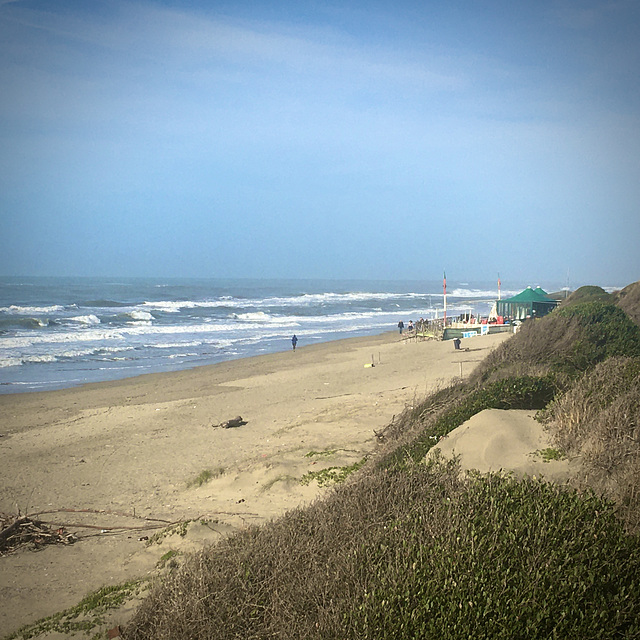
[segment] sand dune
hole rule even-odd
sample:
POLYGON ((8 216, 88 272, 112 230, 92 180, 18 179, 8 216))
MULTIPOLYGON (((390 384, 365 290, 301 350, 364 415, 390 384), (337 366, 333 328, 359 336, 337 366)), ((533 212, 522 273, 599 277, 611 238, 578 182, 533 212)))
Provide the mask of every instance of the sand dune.
POLYGON ((451 432, 429 451, 429 457, 440 455, 446 458, 459 457, 461 467, 466 470, 476 470, 482 473, 494 472, 513 473, 520 476, 527 475, 561 483, 570 479, 577 471, 578 460, 554 459, 548 454, 553 454, 553 444, 548 433, 541 424, 534 419, 536 411, 487 409, 477 414, 462 425, 451 432))

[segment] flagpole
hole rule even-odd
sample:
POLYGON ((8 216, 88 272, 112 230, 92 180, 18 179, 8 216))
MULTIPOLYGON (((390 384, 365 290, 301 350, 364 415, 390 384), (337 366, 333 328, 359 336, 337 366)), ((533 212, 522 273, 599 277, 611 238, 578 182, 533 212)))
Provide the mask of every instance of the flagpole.
POLYGON ((444 326, 446 329, 446 320, 447 306, 446 279, 446 272, 443 272, 443 285, 444 307, 444 314, 443 316, 444 326))
POLYGON ((498 288, 498 300, 501 300, 501 285, 500 276, 498 272, 498 282, 497 280, 498 288))

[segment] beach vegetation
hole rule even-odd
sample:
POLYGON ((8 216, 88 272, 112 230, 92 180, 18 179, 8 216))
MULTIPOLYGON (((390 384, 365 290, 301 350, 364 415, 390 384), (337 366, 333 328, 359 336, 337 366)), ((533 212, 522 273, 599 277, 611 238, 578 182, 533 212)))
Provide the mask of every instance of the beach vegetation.
POLYGON ((305 453, 305 457, 309 458, 316 457, 321 457, 334 455, 338 450, 336 449, 327 449, 329 450, 317 451, 309 451, 306 455, 305 453))
POLYGON ((573 387, 557 398, 539 415, 540 419, 552 434, 559 447, 570 457, 580 458, 582 464, 576 482, 578 488, 591 487, 606 495, 617 504, 618 514, 630 530, 640 531, 640 358, 614 357, 606 360, 580 379, 573 387))
POLYGON ((187 534, 189 526, 196 521, 187 519, 174 523, 150 536, 146 542, 146 546, 150 546, 154 544, 161 544, 164 540, 166 538, 173 535, 177 535, 184 538, 187 534))
POLYGON ((218 468, 214 470, 206 469, 202 470, 197 476, 187 482, 187 488, 196 487, 200 487, 208 482, 213 479, 223 475, 225 470, 222 468, 218 468))
POLYGON ((610 303, 613 299, 612 295, 606 292, 602 287, 590 285, 580 287, 571 293, 566 299, 562 301, 561 306, 566 306, 588 302, 599 302, 610 303))
POLYGON ((555 378, 550 375, 541 377, 524 376, 516 378, 507 378, 470 390, 457 388, 453 387, 449 390, 443 389, 432 399, 412 410, 404 419, 411 423, 411 439, 377 460, 380 466, 404 465, 408 461, 419 462, 440 439, 481 411, 488 409, 542 409, 553 399, 558 390, 555 378))
POLYGON ((166 567, 170 569, 173 569, 177 567, 176 558, 182 553, 176 550, 171 549, 162 555, 156 564, 156 568, 162 569, 166 567))
POLYGON ((554 447, 548 447, 534 452, 541 457, 544 462, 548 462, 562 460, 567 458, 566 454, 560 450, 554 447))
MULTIPOLYGON (((33 624, 25 626, 8 636, 3 640, 27 640, 34 638, 41 637, 45 634, 59 634, 84 633, 88 636, 90 632, 104 626, 106 613, 119 607, 125 602, 140 595, 147 590, 149 585, 147 580, 142 579, 104 587, 86 596, 75 606, 42 619, 33 624)), ((102 632, 93 637, 100 638, 105 637, 102 632)))
POLYGON ((523 323, 518 333, 495 349, 478 367, 470 379, 478 385, 505 377, 554 375, 559 386, 566 388, 579 376, 607 358, 620 355, 640 356, 640 328, 625 311, 615 305, 601 302, 586 302, 559 308, 542 318, 523 323))
POLYGON ((612 504, 591 493, 583 494, 540 481, 492 475, 462 476, 454 462, 412 465, 409 469, 363 474, 359 481, 339 485, 325 498, 304 509, 296 509, 266 526, 249 528, 190 558, 146 600, 127 630, 126 638, 208 638, 213 628, 217 638, 413 638, 498 638, 531 637, 630 638, 640 632, 640 601, 632 595, 640 588, 640 540, 626 534, 612 504))
POLYGON ((344 482, 349 476, 360 469, 366 462, 368 458, 364 457, 350 465, 339 467, 334 466, 306 473, 300 480, 300 484, 307 485, 313 482, 317 482, 318 486, 325 486, 344 482))
POLYGON ((464 638, 640 638, 640 384, 640 327, 610 301, 588 299, 561 307, 544 318, 524 323, 520 331, 492 352, 466 381, 458 380, 413 403, 385 428, 376 454, 355 464, 345 478, 336 466, 305 475, 306 480, 331 484, 323 497, 262 526, 249 527, 192 556, 154 588, 125 631, 130 640, 165 638, 236 638, 337 639, 432 638, 456 640, 464 638), (477 413, 487 408, 535 410, 554 441, 539 453, 546 461, 565 456, 581 460, 581 469, 570 485, 556 485, 532 478, 500 474, 461 473, 457 460, 424 459, 431 446, 477 413))
POLYGON ((627 313, 633 321, 640 325, 640 281, 624 287, 621 291, 617 291, 612 294, 612 302, 627 313))

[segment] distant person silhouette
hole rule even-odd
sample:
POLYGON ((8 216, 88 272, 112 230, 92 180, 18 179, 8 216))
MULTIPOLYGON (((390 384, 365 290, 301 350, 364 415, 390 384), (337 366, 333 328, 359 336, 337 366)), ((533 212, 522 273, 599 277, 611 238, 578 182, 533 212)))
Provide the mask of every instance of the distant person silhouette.
POLYGON ((292 344, 292 347, 295 352, 296 348, 296 347, 298 340, 297 336, 294 334, 291 340, 292 344))

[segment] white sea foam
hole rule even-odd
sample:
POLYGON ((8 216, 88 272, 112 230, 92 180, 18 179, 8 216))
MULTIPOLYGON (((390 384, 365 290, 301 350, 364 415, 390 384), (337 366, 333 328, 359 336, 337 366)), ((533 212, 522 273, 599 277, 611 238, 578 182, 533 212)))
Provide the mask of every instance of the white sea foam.
POLYGON ((38 355, 33 355, 18 357, 12 357, 0 358, 0 368, 24 365, 28 363, 52 363, 57 361, 57 357, 52 354, 42 354, 38 355))
POLYGON ((233 314, 234 318, 243 322, 263 324, 269 324, 285 326, 297 326, 299 318, 279 316, 273 316, 260 311, 261 312, 250 312, 237 314, 233 314))
POLYGON ((0 312, 2 312, 19 315, 29 315, 52 314, 58 312, 63 311, 64 307, 60 305, 40 306, 26 306, 12 305, 7 307, 0 307, 0 312))
POLYGON ((371 300, 406 299, 416 296, 420 296, 422 294, 402 293, 385 293, 355 292, 341 293, 325 292, 327 293, 303 294, 299 296, 277 297, 271 297, 260 299, 241 301, 237 302, 243 306, 255 306, 259 307, 270 306, 280 306, 284 307, 299 306, 322 306, 328 304, 345 304, 359 302, 366 302, 371 300))
POLYGON ((225 297, 217 300, 193 301, 146 301, 141 305, 147 309, 160 311, 168 313, 178 313, 183 310, 187 309, 206 308, 215 308, 222 307, 235 306, 239 303, 230 303, 231 298, 225 297))
POLYGON ((68 320, 82 324, 89 325, 93 325, 100 324, 100 320, 97 316, 93 314, 84 315, 68 318, 68 320))
POLYGON ((150 345, 153 349, 171 349, 176 348, 195 347, 200 346, 206 342, 200 341, 186 341, 184 342, 178 342, 158 343, 150 345))
POLYGON ((174 325, 156 325, 146 323, 134 323, 116 328, 108 328, 103 325, 99 328, 88 328, 76 331, 60 331, 52 333, 21 334, 16 336, 0 337, 0 348, 24 350, 39 345, 48 345, 78 343, 91 344, 99 348, 103 348, 113 342, 122 342, 126 344, 129 339, 134 338, 138 340, 146 338, 153 341, 156 336, 163 336, 197 334, 195 335, 208 334, 214 335, 236 331, 238 327, 237 323, 174 325))
POLYGON ((157 310, 169 313, 178 313, 183 310, 201 308, 239 307, 248 308, 312 306, 322 306, 328 304, 347 304, 351 303, 393 299, 406 300, 425 297, 429 294, 410 292, 397 293, 387 292, 355 292, 339 293, 328 292, 324 293, 305 294, 292 296, 277 296, 261 298, 236 298, 229 296, 223 296, 215 300, 193 301, 188 300, 182 301, 144 301, 143 306, 148 309, 157 310))
POLYGON ((23 359, 18 357, 0 357, 0 368, 10 367, 15 366, 19 366, 23 364, 23 359))
POLYGON ((138 310, 134 310, 124 315, 130 317, 133 321, 140 322, 150 322, 154 320, 154 318, 152 314, 148 312, 138 310))

